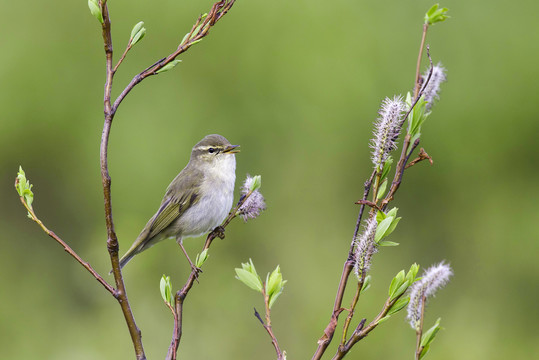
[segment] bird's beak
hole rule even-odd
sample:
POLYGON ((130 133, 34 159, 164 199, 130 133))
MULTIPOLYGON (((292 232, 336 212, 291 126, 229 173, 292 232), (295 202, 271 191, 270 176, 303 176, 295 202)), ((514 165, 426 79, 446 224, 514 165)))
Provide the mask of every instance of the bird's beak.
POLYGON ((232 154, 240 152, 239 148, 238 150, 239 145, 228 145, 223 151, 223 153, 230 153, 232 154))

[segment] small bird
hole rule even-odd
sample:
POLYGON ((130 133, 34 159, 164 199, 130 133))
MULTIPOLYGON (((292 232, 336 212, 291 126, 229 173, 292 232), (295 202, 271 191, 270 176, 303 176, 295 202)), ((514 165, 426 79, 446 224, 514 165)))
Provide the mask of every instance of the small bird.
POLYGON ((238 145, 232 145, 224 136, 213 134, 205 137, 193 147, 189 163, 174 179, 168 187, 158 211, 148 222, 128 251, 120 260, 120 267, 124 266, 137 254, 170 237, 175 237, 193 269, 196 269, 183 246, 183 239, 189 237, 196 237, 208 232, 221 224, 227 216, 232 206, 235 180, 235 153, 239 152, 238 145))

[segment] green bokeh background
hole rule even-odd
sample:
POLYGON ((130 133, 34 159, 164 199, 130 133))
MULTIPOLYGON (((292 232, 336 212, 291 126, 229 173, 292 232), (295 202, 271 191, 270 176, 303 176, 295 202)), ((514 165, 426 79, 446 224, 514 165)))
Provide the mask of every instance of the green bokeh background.
MULTIPOLYGON (((124 101, 114 121, 109 152, 114 218, 123 253, 156 209, 169 182, 186 163, 192 146, 207 133, 220 133, 243 147, 237 158, 238 181, 248 174, 261 174, 268 210, 259 218, 246 224, 235 220, 227 230, 227 238, 214 244, 203 274, 186 301, 180 356, 187 359, 274 359, 269 338, 252 314, 253 305, 262 311, 261 297, 235 279, 233 269, 251 257, 262 274, 280 265, 288 285, 273 310, 274 331, 291 359, 310 359, 329 317, 340 274, 354 227, 362 185, 371 170, 368 144, 379 104, 384 97, 405 93, 412 86, 424 12, 433 4, 429 1, 239 1, 204 41, 187 52, 175 70, 143 81, 124 101)), ((432 27, 427 38, 434 61, 442 61, 449 71, 441 99, 423 128, 422 146, 435 158, 434 167, 424 162, 407 172, 395 203, 403 219, 391 239, 402 244, 396 248, 382 248, 372 265, 373 285, 359 303, 358 315, 372 319, 384 302, 389 282, 396 272, 416 262, 425 267, 445 259, 454 267, 455 277, 427 307, 426 325, 430 326, 440 315, 443 327, 428 356, 432 359, 471 359, 538 358, 539 233, 538 228, 538 76, 539 34, 537 2, 447 1, 452 19, 432 27)), ((7 2, 2 6, 0 74, 0 242, 0 359, 133 359, 132 345, 118 305, 102 287, 27 218, 12 186, 19 164, 24 167, 36 193, 34 207, 39 217, 103 275, 109 271, 98 156, 102 122, 104 59, 100 28, 83 1, 37 2, 7 2)), ((116 56, 120 54, 133 24, 144 19, 148 32, 119 69, 113 93, 118 94, 133 75, 173 50, 198 15, 211 7, 211 1, 110 1, 116 56)), ((164 272, 180 288, 189 269, 174 241, 168 241, 135 259, 124 271, 129 297, 150 359, 164 358, 172 330, 172 319, 159 294, 159 279, 164 272)), ((401 314, 386 322, 353 349, 349 359, 412 359, 415 336, 401 314)), ((189 240, 186 245, 191 255, 199 251, 202 240, 189 240)))

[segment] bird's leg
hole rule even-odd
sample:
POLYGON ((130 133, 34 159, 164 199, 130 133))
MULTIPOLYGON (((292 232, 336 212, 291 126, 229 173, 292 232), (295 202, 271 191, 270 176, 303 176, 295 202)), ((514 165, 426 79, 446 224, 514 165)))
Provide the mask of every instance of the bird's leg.
POLYGON ((181 248, 188 261, 190 265, 192 270, 194 271, 195 277, 198 283, 198 273, 201 272, 202 272, 202 270, 194 265, 187 253, 183 245, 183 240, 181 237, 177 237, 177 242, 181 248))
POLYGON ((217 226, 213 231, 217 237, 221 238, 219 239, 224 239, 225 237, 225 228, 222 226, 217 226))

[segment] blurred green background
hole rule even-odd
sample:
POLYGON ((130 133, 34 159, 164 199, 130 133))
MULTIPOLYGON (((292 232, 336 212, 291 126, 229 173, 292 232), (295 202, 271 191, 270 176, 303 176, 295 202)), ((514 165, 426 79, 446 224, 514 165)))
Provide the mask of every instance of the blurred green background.
MULTIPOLYGON (((238 183, 248 174, 261 174, 268 210, 259 218, 245 224, 236 219, 228 228, 226 240, 214 243, 199 284, 194 287, 185 304, 184 331, 179 355, 187 359, 275 359, 271 342, 253 314, 253 306, 262 311, 261 297, 234 278, 234 269, 251 257, 262 274, 279 264, 288 283, 273 312, 274 331, 291 359, 309 359, 329 318, 342 266, 352 235, 363 185, 371 170, 368 145, 379 104, 384 97, 404 93, 412 87, 423 16, 432 1, 239 1, 204 41, 187 52, 175 70, 142 82, 123 102, 113 124, 109 153, 115 225, 123 254, 157 208, 167 185, 187 162, 191 147, 207 133, 219 133, 243 147, 237 158, 238 183)), ((372 319, 384 303, 390 279, 415 261, 425 267, 445 259, 453 266, 455 277, 427 306, 426 327, 442 316, 443 327, 428 356, 433 359, 470 359, 539 358, 537 297, 539 293, 538 193, 538 76, 539 34, 537 2, 447 1, 441 4, 450 8, 451 19, 431 28, 427 38, 434 62, 442 61, 449 74, 440 99, 423 128, 422 145, 435 160, 434 167, 423 162, 409 171, 394 203, 403 219, 391 239, 401 246, 381 249, 372 266, 373 285, 360 302, 357 317, 372 319)), ((42 2, 4 2, 0 47, 0 219, 2 250, 0 254, 0 359, 131 359, 134 351, 119 307, 94 279, 27 218, 12 185, 20 164, 35 187, 34 208, 42 220, 106 277, 109 269, 98 157, 103 114, 104 56, 100 28, 83 1, 42 2)), ((117 60, 135 23, 144 19, 148 32, 121 67, 114 82, 114 95, 119 93, 135 73, 172 51, 197 16, 211 8, 212 1, 109 1, 117 60)), ((159 294, 159 279, 165 272, 178 289, 186 279, 188 266, 176 244, 170 240, 136 258, 124 271, 129 296, 149 359, 164 358, 172 330, 172 319, 159 294)), ((400 314, 378 328, 352 351, 348 358, 412 359, 416 336, 400 314)), ((200 239, 185 242, 193 256, 203 246, 200 239)))

